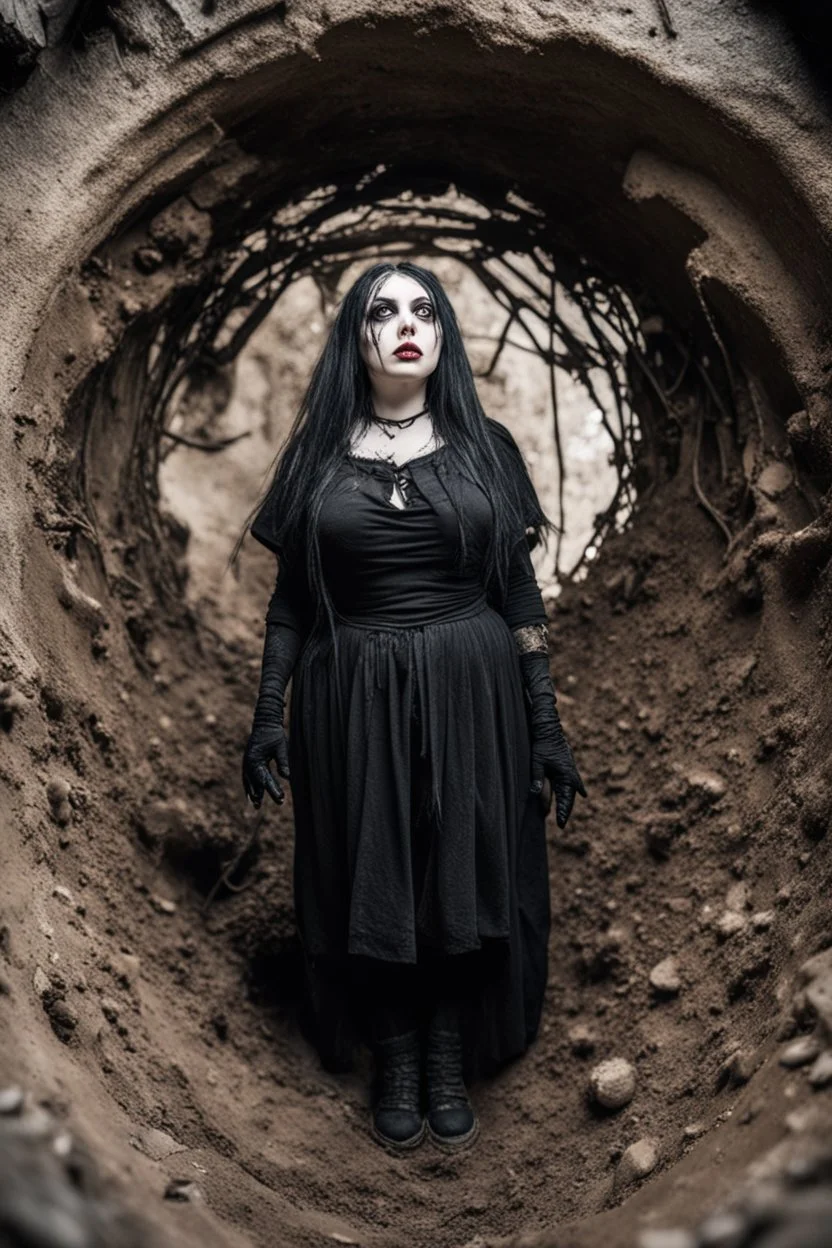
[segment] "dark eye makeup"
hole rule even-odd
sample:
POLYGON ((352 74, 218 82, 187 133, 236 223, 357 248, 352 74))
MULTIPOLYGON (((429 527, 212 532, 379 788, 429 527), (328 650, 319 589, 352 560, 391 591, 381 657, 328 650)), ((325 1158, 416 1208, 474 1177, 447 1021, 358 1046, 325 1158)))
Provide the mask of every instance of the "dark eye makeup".
MULTIPOLYGON (((396 305, 388 301, 380 300, 374 303, 370 310, 370 319, 375 320, 384 320, 388 319, 387 313, 393 314, 396 310, 396 305)), ((412 310, 415 314, 426 320, 433 318, 434 313, 432 305, 426 301, 416 305, 412 310)))

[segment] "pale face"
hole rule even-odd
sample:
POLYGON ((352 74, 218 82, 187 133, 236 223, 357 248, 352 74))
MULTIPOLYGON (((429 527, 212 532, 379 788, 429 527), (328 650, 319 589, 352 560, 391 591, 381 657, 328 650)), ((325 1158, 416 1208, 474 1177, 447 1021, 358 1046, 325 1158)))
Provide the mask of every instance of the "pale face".
POLYGON ((441 332, 431 296, 420 283, 405 274, 393 273, 387 277, 369 303, 360 345, 361 356, 372 379, 400 379, 412 382, 425 380, 436 368, 441 350, 441 332))

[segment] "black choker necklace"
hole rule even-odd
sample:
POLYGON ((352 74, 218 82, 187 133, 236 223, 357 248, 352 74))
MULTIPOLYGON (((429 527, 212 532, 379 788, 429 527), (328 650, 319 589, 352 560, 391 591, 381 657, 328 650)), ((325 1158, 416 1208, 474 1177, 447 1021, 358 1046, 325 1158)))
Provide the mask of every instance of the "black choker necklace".
POLYGON ((390 440, 394 437, 394 433, 388 431, 389 428, 397 429, 406 428, 413 424, 415 420, 427 413, 428 408, 426 407, 411 417, 400 420, 388 418, 382 418, 375 415, 370 417, 371 423, 378 425, 390 440))

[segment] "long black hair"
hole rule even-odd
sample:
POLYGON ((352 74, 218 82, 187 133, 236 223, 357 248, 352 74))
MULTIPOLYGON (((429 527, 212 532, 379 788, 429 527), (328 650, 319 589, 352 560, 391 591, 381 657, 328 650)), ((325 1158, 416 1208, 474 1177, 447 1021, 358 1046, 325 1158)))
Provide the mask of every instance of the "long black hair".
MULTIPOLYGON (((231 558, 235 558, 252 518, 257 515, 257 534, 278 554, 294 560, 305 556, 306 575, 316 611, 314 632, 328 619, 334 636, 332 605, 323 579, 317 523, 322 502, 343 456, 349 452, 352 433, 373 417, 370 377, 359 350, 370 305, 384 281, 396 271, 420 283, 431 297, 441 345, 437 366, 426 382, 426 401, 436 435, 446 444, 461 471, 480 484, 493 506, 494 522, 483 570, 486 585, 495 585, 498 597, 504 595, 510 552, 524 533, 530 549, 555 527, 543 512, 516 443, 503 425, 486 417, 479 400, 455 312, 438 278, 430 271, 409 261, 377 263, 362 273, 344 296, 291 429, 275 458, 271 482, 250 514, 231 558)), ((460 534, 464 549, 464 527, 460 520, 460 534)))

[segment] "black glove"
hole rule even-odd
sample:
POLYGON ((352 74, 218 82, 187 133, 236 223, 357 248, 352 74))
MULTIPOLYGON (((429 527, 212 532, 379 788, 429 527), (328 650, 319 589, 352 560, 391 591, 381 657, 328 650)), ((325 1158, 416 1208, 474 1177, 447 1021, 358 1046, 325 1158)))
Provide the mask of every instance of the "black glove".
POLYGON ((520 666, 530 703, 532 758, 532 781, 530 789, 531 793, 540 793, 543 786, 544 776, 549 776, 555 795, 556 820, 559 827, 564 828, 573 807, 576 791, 586 798, 586 791, 570 748, 564 735, 556 705, 555 693, 549 670, 549 655, 538 651, 529 651, 519 655, 520 666))
POLYGON ((267 623, 265 637, 260 686, 250 735, 244 753, 242 765, 243 786, 247 797, 259 809, 266 790, 279 805, 284 801, 284 793, 269 767, 269 761, 275 759, 279 776, 289 780, 288 745, 283 723, 285 691, 302 643, 301 637, 295 629, 279 623, 267 623))

